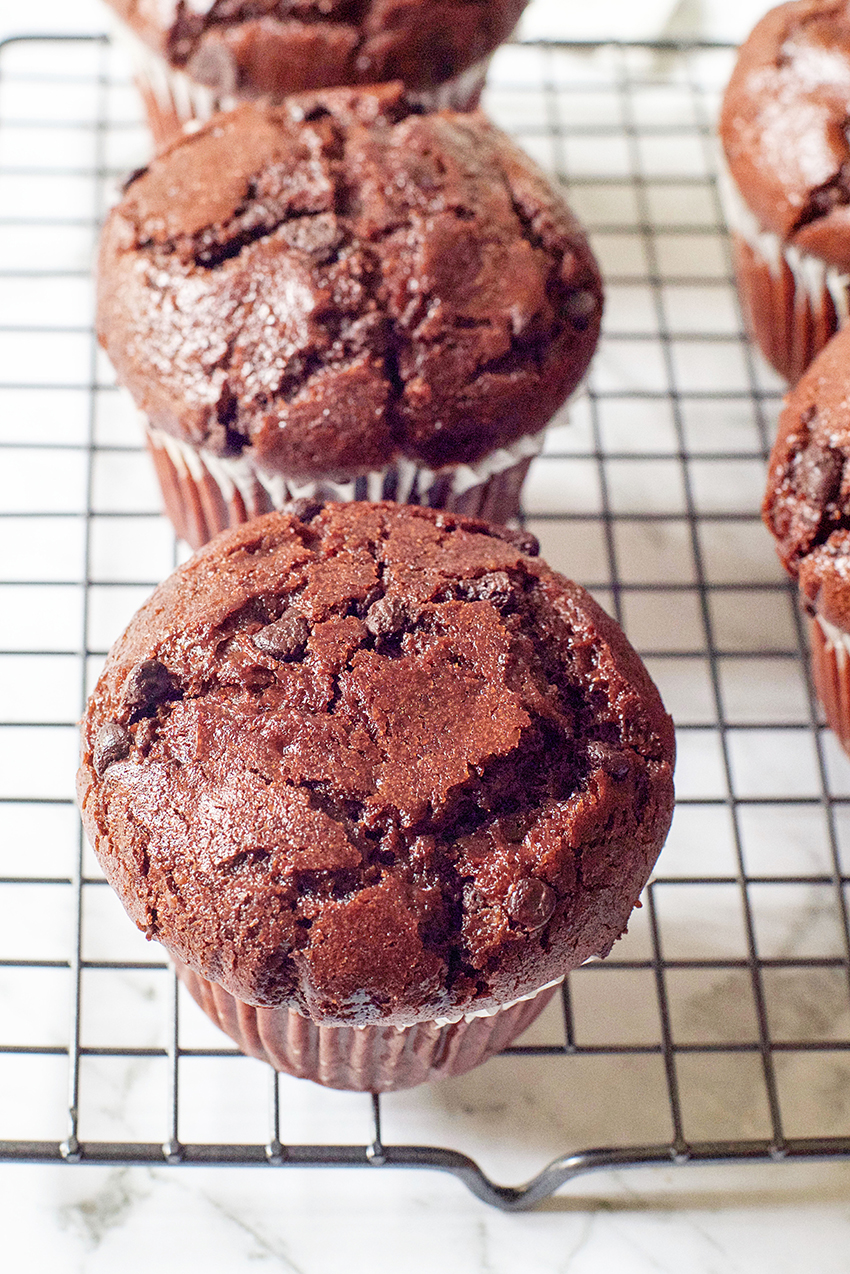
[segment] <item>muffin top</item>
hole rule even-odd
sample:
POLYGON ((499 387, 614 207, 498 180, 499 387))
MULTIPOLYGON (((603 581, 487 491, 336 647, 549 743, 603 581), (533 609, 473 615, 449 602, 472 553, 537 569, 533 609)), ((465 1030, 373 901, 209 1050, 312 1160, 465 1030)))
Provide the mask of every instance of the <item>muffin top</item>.
POLYGON ((846 129, 850 88, 850 5, 844 0, 795 0, 770 11, 757 25, 742 47, 725 96, 720 121, 720 134, 731 171, 743 197, 762 225, 785 240, 841 269, 850 268, 850 149, 846 129))
POLYGON ((171 63, 220 94, 241 96, 282 95, 316 88, 403 80, 409 88, 423 90, 437 86, 486 56, 510 35, 528 0, 107 0, 121 17, 154 49, 171 63))
POLYGON ((416 113, 395 85, 366 90, 335 90, 292 98, 279 107, 249 103, 171 145, 133 178, 105 225, 99 267, 98 331, 119 376, 154 425, 220 455, 237 455, 247 449, 260 467, 300 479, 351 479, 407 455, 433 468, 473 461, 543 427, 584 373, 598 337, 602 286, 587 241, 560 194, 522 153, 480 114, 416 113))
POLYGON ((105 872, 136 924, 199 972, 251 1005, 287 1005, 324 1023, 409 1023, 502 1005, 559 977, 592 955, 604 955, 622 932, 666 835, 672 811, 673 730, 654 685, 621 631, 582 589, 553 572, 537 556, 534 538, 442 512, 390 503, 307 505, 272 514, 221 534, 158 588, 113 648, 85 713, 78 790, 87 832, 105 872))
POLYGON ((787 397, 780 419, 777 438, 772 452, 763 511, 766 524, 775 537, 782 562, 823 617, 850 631, 850 548, 848 541, 850 518, 850 329, 845 328, 832 338, 787 397))

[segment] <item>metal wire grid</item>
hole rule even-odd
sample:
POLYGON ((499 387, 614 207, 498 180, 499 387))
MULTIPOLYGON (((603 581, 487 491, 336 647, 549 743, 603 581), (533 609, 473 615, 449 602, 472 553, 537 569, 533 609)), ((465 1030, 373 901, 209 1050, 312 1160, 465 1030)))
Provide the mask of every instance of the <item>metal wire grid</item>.
POLYGON ((75 720, 109 643, 149 589, 178 560, 125 399, 116 390, 90 330, 89 258, 114 179, 144 157, 146 144, 126 74, 104 41, 17 40, 0 47, 0 442, 4 477, 0 523, 0 1108, 0 1158, 36 1161, 433 1167, 457 1174, 479 1197, 504 1208, 527 1207, 582 1171, 615 1166, 850 1155, 850 933, 847 908, 850 766, 822 725, 807 673, 801 619, 757 518, 763 468, 781 388, 750 351, 741 332, 714 179, 711 122, 730 51, 708 46, 512 46, 497 56, 488 101, 494 116, 563 181, 592 236, 608 282, 606 334, 586 390, 557 427, 526 488, 526 512, 551 562, 588 585, 621 621, 648 662, 679 724, 678 808, 673 832, 641 911, 611 958, 571 974, 561 999, 506 1055, 464 1079, 379 1100, 324 1092, 270 1072, 227 1047, 124 918, 81 837, 69 789, 74 768, 75 720), (527 1186, 496 1186, 491 1177, 526 1175, 527 1186))

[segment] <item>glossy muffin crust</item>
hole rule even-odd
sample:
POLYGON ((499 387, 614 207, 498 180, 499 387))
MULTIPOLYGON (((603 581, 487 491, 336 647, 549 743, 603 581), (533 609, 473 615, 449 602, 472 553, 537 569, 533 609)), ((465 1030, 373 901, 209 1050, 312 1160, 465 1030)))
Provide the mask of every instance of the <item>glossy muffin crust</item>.
POLYGON ((346 480, 382 468, 401 455, 433 467, 472 462, 543 427, 584 374, 599 335, 602 283, 584 235, 559 193, 535 166, 480 114, 418 114, 397 85, 367 90, 338 90, 291 98, 282 106, 248 105, 221 116, 169 147, 133 178, 105 226, 99 264, 98 332, 119 376, 154 427, 218 456, 246 456, 266 472, 306 481, 319 478, 346 480))
POLYGON ((461 1012, 495 1008, 534 991, 593 955, 604 955, 623 931, 666 835, 672 811, 673 729, 651 680, 619 629, 585 592, 541 563, 533 538, 428 509, 350 503, 273 513, 219 536, 158 588, 113 648, 84 716, 79 792, 86 829, 106 874, 138 926, 194 969, 249 1005, 288 1006, 320 1023, 409 1025, 461 1012))
POLYGON ((445 81, 486 56, 509 36, 528 0, 108 0, 121 18, 157 53, 221 95, 254 96, 265 94, 276 96, 327 86, 378 83, 400 78, 410 89, 428 89, 445 81))

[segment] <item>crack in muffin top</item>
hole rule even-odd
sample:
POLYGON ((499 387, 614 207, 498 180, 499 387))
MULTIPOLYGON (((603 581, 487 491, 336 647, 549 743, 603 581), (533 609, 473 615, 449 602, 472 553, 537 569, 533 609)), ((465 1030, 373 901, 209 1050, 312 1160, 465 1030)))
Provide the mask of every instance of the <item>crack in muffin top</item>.
POLYGON ((108 0, 114 9, 146 42, 171 63, 220 94, 237 96, 282 95, 327 86, 380 83, 401 78, 410 89, 425 90, 438 86, 486 56, 510 35, 528 0, 182 0, 108 0))
POLYGON ((344 480, 383 468, 401 454, 433 467, 472 462, 543 427, 584 374, 599 335, 602 283, 585 237, 561 196, 532 163, 480 114, 418 114, 397 85, 370 90, 338 90, 292 98, 279 107, 248 105, 215 120, 167 148, 133 179, 105 225, 99 265, 98 332, 119 376, 154 426, 223 456, 249 450, 254 461, 271 474, 344 480))
POLYGON ((137 924, 191 966, 250 1004, 287 1004, 319 1021, 410 1024, 460 1010, 494 1007, 542 986, 593 954, 605 954, 622 931, 663 841, 672 811, 673 729, 648 675, 618 628, 585 593, 544 566, 529 538, 448 514, 387 504, 334 504, 296 516, 276 512, 218 537, 158 589, 114 647, 85 713, 79 791, 86 828, 108 878, 137 924))

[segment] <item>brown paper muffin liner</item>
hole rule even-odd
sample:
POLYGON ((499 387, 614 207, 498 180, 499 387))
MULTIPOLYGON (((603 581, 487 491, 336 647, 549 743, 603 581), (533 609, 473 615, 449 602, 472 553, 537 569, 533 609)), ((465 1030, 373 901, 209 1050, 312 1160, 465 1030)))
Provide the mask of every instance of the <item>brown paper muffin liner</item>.
POLYGON ((827 723, 836 735, 846 752, 850 753, 850 635, 819 616, 809 617, 809 628, 813 678, 818 696, 825 712, 827 723))
MULTIPOLYGON (((147 120, 156 148, 161 146, 186 127, 199 126, 218 111, 232 109, 243 99, 233 95, 222 95, 192 79, 187 73, 176 69, 139 39, 132 30, 113 15, 113 38, 124 47, 131 63, 134 79, 144 102, 147 120)), ((410 97, 428 112, 448 108, 460 111, 470 111, 478 106, 491 58, 491 54, 450 79, 430 90, 411 91, 410 97)))
POLYGON ((719 185, 728 226, 732 234, 734 271, 745 324, 750 337, 777 372, 793 385, 831 337, 850 318, 850 278, 821 259, 784 244, 779 236, 762 228, 744 201, 728 170, 721 166, 719 185))
POLYGON ((222 530, 278 508, 294 498, 340 501, 388 499, 403 503, 440 508, 504 525, 518 516, 520 491, 531 461, 542 448, 544 433, 523 437, 507 448, 499 449, 473 465, 461 465, 434 471, 402 457, 393 465, 346 482, 318 481, 302 483, 258 470, 247 457, 221 458, 180 441, 143 421, 147 445, 158 476, 166 512, 178 536, 197 549, 222 530))
POLYGON ((381 1026, 323 1026, 287 1008, 254 1008, 234 998, 219 985, 200 976, 176 959, 176 972, 198 1005, 236 1044, 243 1053, 269 1063, 277 1070, 333 1088, 377 1093, 409 1088, 431 1080, 462 1075, 501 1051, 536 1019, 557 991, 559 983, 547 986, 530 996, 487 1015, 469 1015, 453 1023, 426 1022, 409 1027, 381 1026))
MULTIPOLYGON (((814 262, 814 258, 800 258, 796 274, 787 258, 787 252, 781 254, 778 263, 767 260, 739 235, 733 235, 733 255, 737 286, 748 333, 770 363, 790 384, 794 384, 841 324, 830 290, 825 286, 814 294, 807 283, 799 284, 799 265, 814 262)), ((816 262, 824 276, 828 268, 821 262, 816 262)))

